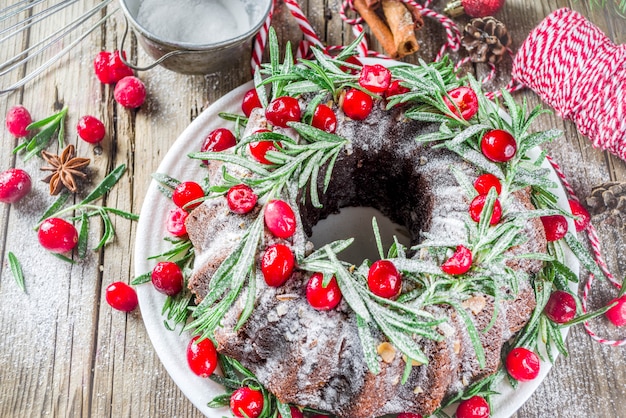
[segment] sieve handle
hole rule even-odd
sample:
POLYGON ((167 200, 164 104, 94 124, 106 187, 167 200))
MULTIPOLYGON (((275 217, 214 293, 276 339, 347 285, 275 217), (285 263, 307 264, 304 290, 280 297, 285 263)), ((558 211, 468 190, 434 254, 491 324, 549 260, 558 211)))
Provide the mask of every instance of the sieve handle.
POLYGON ((129 29, 128 18, 124 15, 125 29, 121 40, 121 44, 119 50, 120 51, 119 55, 122 62, 126 65, 132 69, 136 71, 146 71, 152 69, 166 60, 171 57, 184 54, 190 51, 179 51, 181 50, 172 51, 162 56, 158 59, 152 63, 144 67, 140 67, 129 62, 131 60, 127 60, 122 52, 124 50, 124 46, 129 29))

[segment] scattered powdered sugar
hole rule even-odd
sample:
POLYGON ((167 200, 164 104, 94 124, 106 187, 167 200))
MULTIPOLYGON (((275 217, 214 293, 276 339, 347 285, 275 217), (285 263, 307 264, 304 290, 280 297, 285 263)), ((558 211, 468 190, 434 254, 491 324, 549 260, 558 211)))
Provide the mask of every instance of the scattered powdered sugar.
POLYGON ((249 28, 245 20, 246 14, 240 1, 200 0, 144 0, 140 5, 137 16, 137 22, 143 26, 146 30, 166 41, 199 44, 205 44, 216 43, 239 36, 249 28))

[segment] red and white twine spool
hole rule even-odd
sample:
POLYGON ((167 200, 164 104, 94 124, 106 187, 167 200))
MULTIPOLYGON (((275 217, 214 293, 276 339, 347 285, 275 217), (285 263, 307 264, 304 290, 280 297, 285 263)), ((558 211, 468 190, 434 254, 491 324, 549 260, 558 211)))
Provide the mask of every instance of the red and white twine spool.
POLYGON ((580 133, 590 138, 594 146, 609 151, 626 160, 626 45, 616 45, 598 28, 577 12, 567 9, 561 9, 552 13, 534 29, 516 54, 513 65, 513 78, 534 90, 543 100, 553 107, 561 117, 574 121, 580 133))

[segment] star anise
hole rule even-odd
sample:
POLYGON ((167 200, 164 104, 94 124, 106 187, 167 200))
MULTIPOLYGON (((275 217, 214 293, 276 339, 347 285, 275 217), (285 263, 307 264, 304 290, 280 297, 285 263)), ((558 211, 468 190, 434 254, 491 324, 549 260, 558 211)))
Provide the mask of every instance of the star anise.
POLYGON ((82 171, 90 164, 90 159, 75 157, 75 147, 70 144, 64 149, 60 155, 56 155, 42 150, 42 158, 50 165, 41 168, 42 171, 50 171, 53 173, 41 180, 50 184, 50 194, 55 195, 59 194, 63 187, 74 193, 78 191, 75 177, 85 178, 86 174, 82 171))

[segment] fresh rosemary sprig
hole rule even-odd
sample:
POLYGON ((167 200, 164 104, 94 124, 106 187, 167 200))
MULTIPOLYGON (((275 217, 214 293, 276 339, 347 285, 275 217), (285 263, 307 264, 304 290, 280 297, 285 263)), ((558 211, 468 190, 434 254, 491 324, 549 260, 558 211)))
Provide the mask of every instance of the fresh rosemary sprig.
POLYGON ((64 148, 64 123, 68 108, 64 107, 61 111, 41 120, 32 123, 25 128, 30 131, 42 128, 43 129, 29 140, 20 144, 13 149, 13 155, 25 150, 24 162, 38 154, 43 150, 47 148, 53 135, 57 132, 59 148, 64 148))
POLYGON ((66 191, 60 194, 56 201, 45 211, 35 228, 37 230, 42 222, 46 219, 52 217, 61 217, 71 213, 71 220, 78 222, 79 238, 77 246, 79 257, 83 259, 86 254, 86 250, 88 235, 88 229, 90 218, 98 215, 102 220, 104 229, 101 239, 93 250, 96 251, 112 242, 115 235, 115 230, 110 217, 111 214, 134 221, 138 220, 138 215, 111 207, 94 205, 92 202, 99 200, 114 187, 126 170, 126 165, 120 165, 110 173, 79 203, 63 208, 69 197, 69 193, 66 191))

